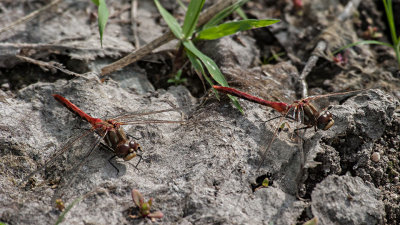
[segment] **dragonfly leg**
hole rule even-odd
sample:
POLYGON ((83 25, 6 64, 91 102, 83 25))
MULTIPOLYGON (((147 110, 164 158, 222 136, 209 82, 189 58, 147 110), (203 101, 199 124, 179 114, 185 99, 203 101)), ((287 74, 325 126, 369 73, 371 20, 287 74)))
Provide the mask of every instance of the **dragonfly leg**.
MULTIPOLYGON (((138 166, 142 160, 143 158, 141 154, 138 154, 135 156, 139 157, 139 161, 138 162, 135 166, 135 167, 139 172, 138 166)), ((138 139, 134 137, 130 134, 128 133, 126 134, 128 138, 137 140, 138 139)), ((139 150, 140 151, 141 151, 140 147, 139 150)))
POLYGON ((275 117, 274 117, 265 121, 265 123, 282 117, 284 116, 280 115, 275 117))
POLYGON ((106 149, 107 150, 112 152, 113 154, 114 152, 114 150, 107 145, 103 143, 100 143, 102 148, 106 149))
POLYGON ((117 176, 119 173, 119 169, 110 161, 117 156, 117 154, 116 156, 114 150, 107 145, 103 143, 100 143, 102 148, 107 149, 107 150, 112 152, 113 153, 115 154, 108 160, 108 161, 114 168, 115 169, 117 170, 117 176))
POLYGON ((298 131, 303 130, 305 130, 310 128, 313 126, 304 126, 306 127, 302 127, 294 129, 292 135, 294 135, 298 138, 302 138, 301 139, 303 142, 304 140, 303 136, 305 135, 302 136, 298 134, 298 131))
POLYGON ((293 131, 297 132, 296 131, 309 129, 310 128, 314 126, 306 126, 304 127, 297 128, 293 131))
POLYGON ((128 133, 126 133, 126 136, 129 138, 136 140, 140 139, 136 137, 135 137, 132 135, 128 133))
POLYGON ((136 169, 139 170, 138 167, 139 163, 141 162, 143 157, 142 156, 141 154, 137 154, 138 158, 139 156, 139 161, 138 162, 135 166, 136 169))
POLYGON ((119 173, 119 169, 110 161, 116 157, 116 155, 113 155, 108 161, 114 168, 115 169, 117 170, 117 176, 119 173))
MULTIPOLYGON (((269 119, 263 122, 265 122, 265 123, 273 120, 278 119, 284 116, 282 115, 280 115, 269 119)), ((292 116, 288 115, 287 114, 285 118, 290 119, 288 120, 295 121, 296 123, 297 120, 292 116)))

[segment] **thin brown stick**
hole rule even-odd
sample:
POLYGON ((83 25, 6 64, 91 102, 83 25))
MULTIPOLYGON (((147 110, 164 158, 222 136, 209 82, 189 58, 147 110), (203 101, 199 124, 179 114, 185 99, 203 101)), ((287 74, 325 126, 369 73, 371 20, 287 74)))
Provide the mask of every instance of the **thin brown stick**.
POLYGON ((46 62, 38 60, 23 56, 19 55, 16 55, 16 57, 24 61, 37 65, 43 69, 43 70, 48 71, 49 69, 53 69, 58 70, 62 72, 72 76, 83 77, 81 74, 76 73, 64 68, 64 67, 61 63, 55 62, 46 62))
MULTIPOLYGON (((327 44, 325 40, 320 40, 317 44, 306 64, 302 72, 299 77, 300 89, 301 94, 302 98, 306 98, 308 95, 308 90, 306 80, 306 78, 308 75, 312 70, 319 58, 320 53, 324 52, 327 48, 327 44)), ((339 22, 343 22, 347 19, 349 18, 353 11, 353 10, 357 9, 360 2, 360 0, 351 0, 353 1, 349 1, 342 13, 338 16, 338 20, 339 22)), ((329 28, 329 27, 325 29, 325 30, 329 28)))
MULTIPOLYGON (((101 77, 106 75, 122 68, 140 59, 146 55, 150 53, 155 49, 164 44, 176 38, 175 37, 170 30, 168 32, 152 41, 141 48, 136 50, 128 55, 115 62, 108 65, 102 68, 101 73, 101 77)), ((206 23, 210 19, 217 13, 223 9, 231 5, 237 1, 235 0, 220 0, 215 4, 207 9, 200 15, 199 20, 197 25, 200 26, 206 23)))
MULTIPOLYGON (((34 49, 38 51, 48 50, 57 51, 57 50, 62 52, 67 51, 85 51, 86 53, 89 51, 99 51, 104 52, 105 50, 112 51, 116 51, 122 53, 127 52, 127 50, 122 48, 106 47, 108 48, 92 48, 76 47, 70 46, 63 44, 52 44, 32 43, 0 43, 0 50, 2 51, 15 52, 16 55, 21 49, 34 49)), ((1 51, 0 54, 1 56, 1 51)))
POLYGON ((31 20, 35 17, 39 15, 41 13, 53 6, 59 3, 62 0, 54 0, 54 1, 43 7, 37 10, 36 10, 24 17, 23 17, 16 21, 3 28, 0 29, 0 34, 5 31, 11 29, 20 24, 27 22, 31 20))

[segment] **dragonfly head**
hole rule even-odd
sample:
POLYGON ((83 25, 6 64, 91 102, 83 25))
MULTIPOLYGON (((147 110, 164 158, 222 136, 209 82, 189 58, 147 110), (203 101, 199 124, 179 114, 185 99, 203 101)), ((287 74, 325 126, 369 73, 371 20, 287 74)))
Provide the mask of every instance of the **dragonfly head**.
POLYGON ((132 140, 128 142, 130 143, 126 143, 124 144, 119 146, 119 149, 121 153, 122 158, 126 161, 128 161, 137 156, 138 151, 141 151, 141 148, 139 144, 133 140, 132 140))
POLYGON ((329 111, 325 111, 318 117, 317 122, 317 127, 318 129, 327 130, 331 127, 332 127, 334 123, 333 116, 329 111))

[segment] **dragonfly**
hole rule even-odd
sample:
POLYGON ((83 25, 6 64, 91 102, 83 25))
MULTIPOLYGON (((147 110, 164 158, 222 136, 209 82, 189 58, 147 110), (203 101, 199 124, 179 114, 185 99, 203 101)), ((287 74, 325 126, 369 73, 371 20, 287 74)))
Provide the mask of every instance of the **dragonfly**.
MULTIPOLYGON (((139 161, 136 166, 136 168, 142 159, 142 149, 139 143, 133 139, 133 137, 125 132, 122 125, 157 123, 184 123, 184 120, 162 120, 152 119, 142 120, 134 119, 137 117, 174 111, 178 111, 182 108, 173 108, 162 110, 149 112, 135 113, 125 115, 110 119, 102 119, 93 117, 86 113, 77 106, 62 96, 57 94, 53 94, 54 99, 60 103, 70 111, 91 125, 90 129, 82 134, 77 135, 66 144, 54 153, 52 157, 37 169, 29 174, 22 182, 29 180, 37 173, 55 164, 56 160, 62 155, 71 149, 77 143, 81 141, 91 134, 96 133, 97 137, 95 142, 91 144, 89 151, 85 152, 83 159, 88 159, 89 155, 101 144, 113 153, 113 156, 108 160, 113 167, 119 172, 118 168, 110 162, 115 157, 121 158, 125 161, 128 161, 136 157, 139 157, 139 161), (101 142, 102 139, 104 143, 101 142)), ((74 166, 75 169, 79 171, 79 169, 86 161, 82 160, 80 164, 74 166)))
POLYGON ((277 134, 280 127, 282 127, 278 125, 283 123, 283 119, 288 118, 294 121, 299 122, 306 126, 295 130, 312 128, 313 126, 315 131, 320 130, 329 130, 334 124, 333 114, 329 112, 330 107, 326 107, 320 111, 312 102, 318 99, 336 96, 352 94, 359 93, 365 89, 352 91, 337 93, 332 93, 321 95, 311 96, 304 98, 300 100, 297 100, 290 104, 290 103, 269 101, 246 93, 233 88, 214 85, 213 88, 222 93, 228 94, 259 104, 272 108, 281 114, 281 118, 276 127, 275 131, 271 140, 268 144, 266 150, 262 153, 262 157, 258 168, 259 170, 262 165, 266 157, 266 153, 270 148, 277 134))

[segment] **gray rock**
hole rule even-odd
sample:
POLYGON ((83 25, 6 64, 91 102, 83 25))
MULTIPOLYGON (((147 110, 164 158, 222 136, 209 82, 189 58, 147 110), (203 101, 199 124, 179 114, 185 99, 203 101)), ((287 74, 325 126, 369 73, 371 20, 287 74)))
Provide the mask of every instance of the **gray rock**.
POLYGON ((208 41, 204 41, 204 43, 198 47, 202 52, 211 58, 221 67, 228 67, 237 66, 243 69, 251 67, 258 58, 259 54, 259 50, 257 49, 255 44, 255 40, 249 36, 237 35, 237 38, 235 39, 231 36, 227 36, 219 39, 208 41))
MULTIPOLYGON (((54 208, 54 196, 62 195, 63 200, 67 206, 80 196, 86 196, 68 212, 65 218, 67 225, 84 222, 102 224, 127 224, 132 222, 128 215, 133 213, 134 204, 130 196, 131 189, 138 189, 146 199, 153 197, 153 209, 162 211, 165 216, 160 222, 165 224, 176 223, 281 224, 294 224, 307 206, 307 202, 295 198, 302 173, 299 146, 291 140, 291 133, 281 132, 274 141, 261 168, 257 171, 260 161, 259 150, 263 151, 271 139, 276 120, 265 123, 265 118, 272 118, 271 112, 263 107, 244 101, 240 101, 246 112, 245 117, 228 103, 210 101, 194 110, 195 101, 184 87, 176 87, 151 93, 139 94, 132 93, 111 80, 102 83, 92 74, 85 79, 79 78, 68 81, 60 80, 54 83, 39 83, 29 86, 18 93, 17 98, 12 98, 5 93, 0 104, 2 119, 0 123, 0 146, 2 150, 0 158, 0 199, 0 220, 12 224, 53 224, 61 213, 54 208), (171 104, 180 107, 192 106, 182 111, 190 118, 187 124, 149 124, 127 125, 123 127, 142 145, 144 152, 142 161, 136 170, 137 159, 125 163, 118 159, 113 161, 119 173, 106 161, 113 155, 103 149, 96 149, 87 159, 78 174, 74 174, 75 164, 71 163, 71 153, 82 157, 90 148, 94 135, 76 144, 49 169, 34 176, 36 183, 24 188, 18 185, 29 173, 49 159, 56 150, 60 150, 71 136, 82 133, 75 128, 89 128, 86 122, 80 120, 51 97, 53 93, 60 93, 94 117, 109 117, 134 112, 169 108, 171 104), (250 178, 272 173, 273 186, 252 192, 250 178)), ((335 114, 339 126, 345 126, 327 131, 307 131, 305 138, 311 143, 319 143, 323 134, 333 138, 346 130, 345 121, 354 125, 354 112, 363 113, 362 110, 351 111, 358 108, 358 102, 351 107, 336 106, 332 109, 342 108, 341 114, 335 114)), ((331 147, 325 148, 325 144, 310 144, 318 149, 314 151, 329 150, 326 161, 331 163, 324 176, 333 171, 338 172, 338 156, 331 147)), ((171 112, 154 118, 158 119, 179 120, 182 116, 178 113, 171 112)), ((382 106, 375 109, 390 109, 390 102, 382 101, 382 106)), ((309 160, 315 159, 305 144, 306 156, 309 160)), ((135 223, 145 223, 147 220, 137 219, 135 223)))
POLYGON ((383 202, 380 200, 381 196, 379 189, 375 188, 372 184, 364 182, 361 178, 357 177, 332 175, 326 178, 324 181, 317 185, 312 194, 312 200, 311 205, 313 214, 317 217, 320 222, 325 225, 336 224, 364 224, 368 225, 377 224, 382 224, 384 216, 385 215, 383 202))
MULTIPOLYGON (((70 137, 81 133, 76 127, 89 128, 85 122, 78 123, 80 120, 51 97, 53 93, 61 94, 93 116, 99 117, 125 114, 130 112, 165 109, 171 104, 181 107, 192 105, 194 101, 186 89, 182 87, 171 88, 167 91, 160 90, 156 93, 149 93, 142 95, 129 93, 112 81, 101 83, 96 77, 89 75, 87 79, 78 78, 67 82, 61 80, 54 83, 37 83, 20 91, 17 98, 5 98, 0 107, 2 114, 0 138, 2 149, 1 183, 3 187, 0 192, 1 203, 0 220, 10 223, 27 224, 54 223, 60 213, 54 207, 54 199, 60 195, 67 206, 80 196, 87 196, 68 212, 65 219, 66 223, 71 224, 83 222, 105 224, 123 224, 130 223, 127 215, 131 213, 134 205, 129 193, 133 189, 138 189, 146 199, 154 197, 154 210, 161 210, 165 216, 161 221, 165 223, 180 223, 186 221, 192 223, 232 223, 249 224, 276 221, 286 224, 293 223, 305 207, 303 203, 276 187, 267 188, 254 195, 248 181, 249 176, 253 176, 258 160, 257 152, 260 133, 265 139, 265 133, 259 131, 267 128, 253 123, 255 117, 251 115, 248 119, 230 108, 228 115, 218 102, 202 110, 201 108, 194 114, 188 109, 183 111, 193 116, 187 125, 167 124, 123 126, 142 146, 144 153, 143 160, 136 170, 137 159, 132 162, 112 161, 119 168, 119 173, 106 161, 113 155, 102 149, 94 150, 77 174, 74 170, 77 166, 72 160, 87 153, 95 134, 77 143, 55 162, 58 162, 44 173, 39 171, 34 177, 36 184, 26 187, 19 186, 19 182, 27 182, 24 178, 51 157, 56 150, 60 150, 70 137), (284 218, 279 217, 281 213, 285 214, 284 218)), ((277 171, 289 152, 287 149, 272 166, 272 170, 277 171)), ((180 120, 181 116, 177 113, 168 113, 156 119, 180 120)), ((250 114, 265 114, 264 110, 258 109, 250 114)))

